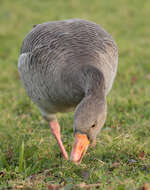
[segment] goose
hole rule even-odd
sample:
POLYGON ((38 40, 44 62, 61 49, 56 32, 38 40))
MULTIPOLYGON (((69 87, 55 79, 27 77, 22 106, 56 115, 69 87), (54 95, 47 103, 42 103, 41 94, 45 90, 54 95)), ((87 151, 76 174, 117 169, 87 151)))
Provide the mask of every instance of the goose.
POLYGON ((98 135, 105 122, 107 114, 107 105, 106 98, 112 86, 116 74, 118 62, 118 49, 116 44, 111 35, 107 32, 99 25, 90 21, 79 19, 68 19, 70 20, 52 21, 35 25, 27 35, 23 41, 18 62, 18 69, 21 80, 28 95, 37 106, 39 109, 42 115, 48 122, 52 133, 56 139, 62 154, 66 160, 68 160, 68 156, 61 139, 60 125, 59 124, 56 117, 56 113, 61 112, 68 112, 74 109, 74 120, 73 124, 74 134, 74 142, 70 158, 73 163, 77 164, 81 163, 82 159, 86 152, 89 145, 95 142, 98 135))

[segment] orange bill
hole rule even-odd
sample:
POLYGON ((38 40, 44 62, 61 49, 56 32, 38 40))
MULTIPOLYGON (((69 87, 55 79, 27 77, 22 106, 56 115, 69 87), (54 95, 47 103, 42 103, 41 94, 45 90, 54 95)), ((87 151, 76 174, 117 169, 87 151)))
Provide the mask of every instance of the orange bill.
POLYGON ((87 150, 90 143, 90 142, 86 134, 82 134, 76 133, 75 136, 75 140, 71 154, 71 158, 70 156, 71 161, 77 164, 79 164, 82 160, 83 157, 87 150))

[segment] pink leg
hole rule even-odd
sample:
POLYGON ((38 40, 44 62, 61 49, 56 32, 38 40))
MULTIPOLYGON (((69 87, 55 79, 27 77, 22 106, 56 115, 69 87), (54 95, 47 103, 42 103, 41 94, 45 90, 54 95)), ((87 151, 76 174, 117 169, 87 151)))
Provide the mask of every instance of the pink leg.
POLYGON ((62 153, 65 159, 68 160, 68 155, 65 149, 61 140, 60 129, 59 122, 58 124, 57 120, 53 120, 55 121, 51 121, 49 124, 52 132, 56 139, 62 153))

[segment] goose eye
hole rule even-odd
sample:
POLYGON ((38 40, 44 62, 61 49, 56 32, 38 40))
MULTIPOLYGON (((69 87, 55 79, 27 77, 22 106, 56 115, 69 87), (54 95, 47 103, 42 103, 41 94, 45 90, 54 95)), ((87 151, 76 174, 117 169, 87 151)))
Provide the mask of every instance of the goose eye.
POLYGON ((90 127, 93 128, 97 125, 94 124, 90 127))

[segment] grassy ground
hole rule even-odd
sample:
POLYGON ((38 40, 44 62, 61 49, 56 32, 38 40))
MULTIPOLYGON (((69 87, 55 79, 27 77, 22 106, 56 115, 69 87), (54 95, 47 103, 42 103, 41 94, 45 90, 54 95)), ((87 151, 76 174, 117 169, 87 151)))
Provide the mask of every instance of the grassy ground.
MULTIPOLYGON (((0 189, 52 189, 51 184, 57 184, 66 185, 65 189, 71 189, 74 184, 79 184, 83 182, 90 184, 100 183, 99 189, 118 190, 134 190, 141 189, 142 184, 150 182, 150 51, 149 53, 150 40, 149 36, 150 32, 149 18, 150 14, 150 0, 116 0, 112 1, 100 0, 47 0, 43 1, 39 0, 1 0, 0 3, 0 189), (98 138, 96 148, 89 150, 80 166, 75 165, 62 159, 57 145, 50 132, 48 125, 43 119, 35 105, 29 99, 26 95, 18 75, 17 66, 17 61, 22 40, 26 34, 32 27, 35 24, 51 20, 69 19, 67 18, 79 18, 92 20, 102 25, 107 31, 111 33, 118 45, 119 49, 119 67, 117 76, 112 90, 108 97, 108 117, 104 127, 98 138)), ((64 115, 57 115, 62 128, 63 140, 66 148, 70 153, 73 141, 72 125, 73 121, 73 113, 69 113, 64 115)))

